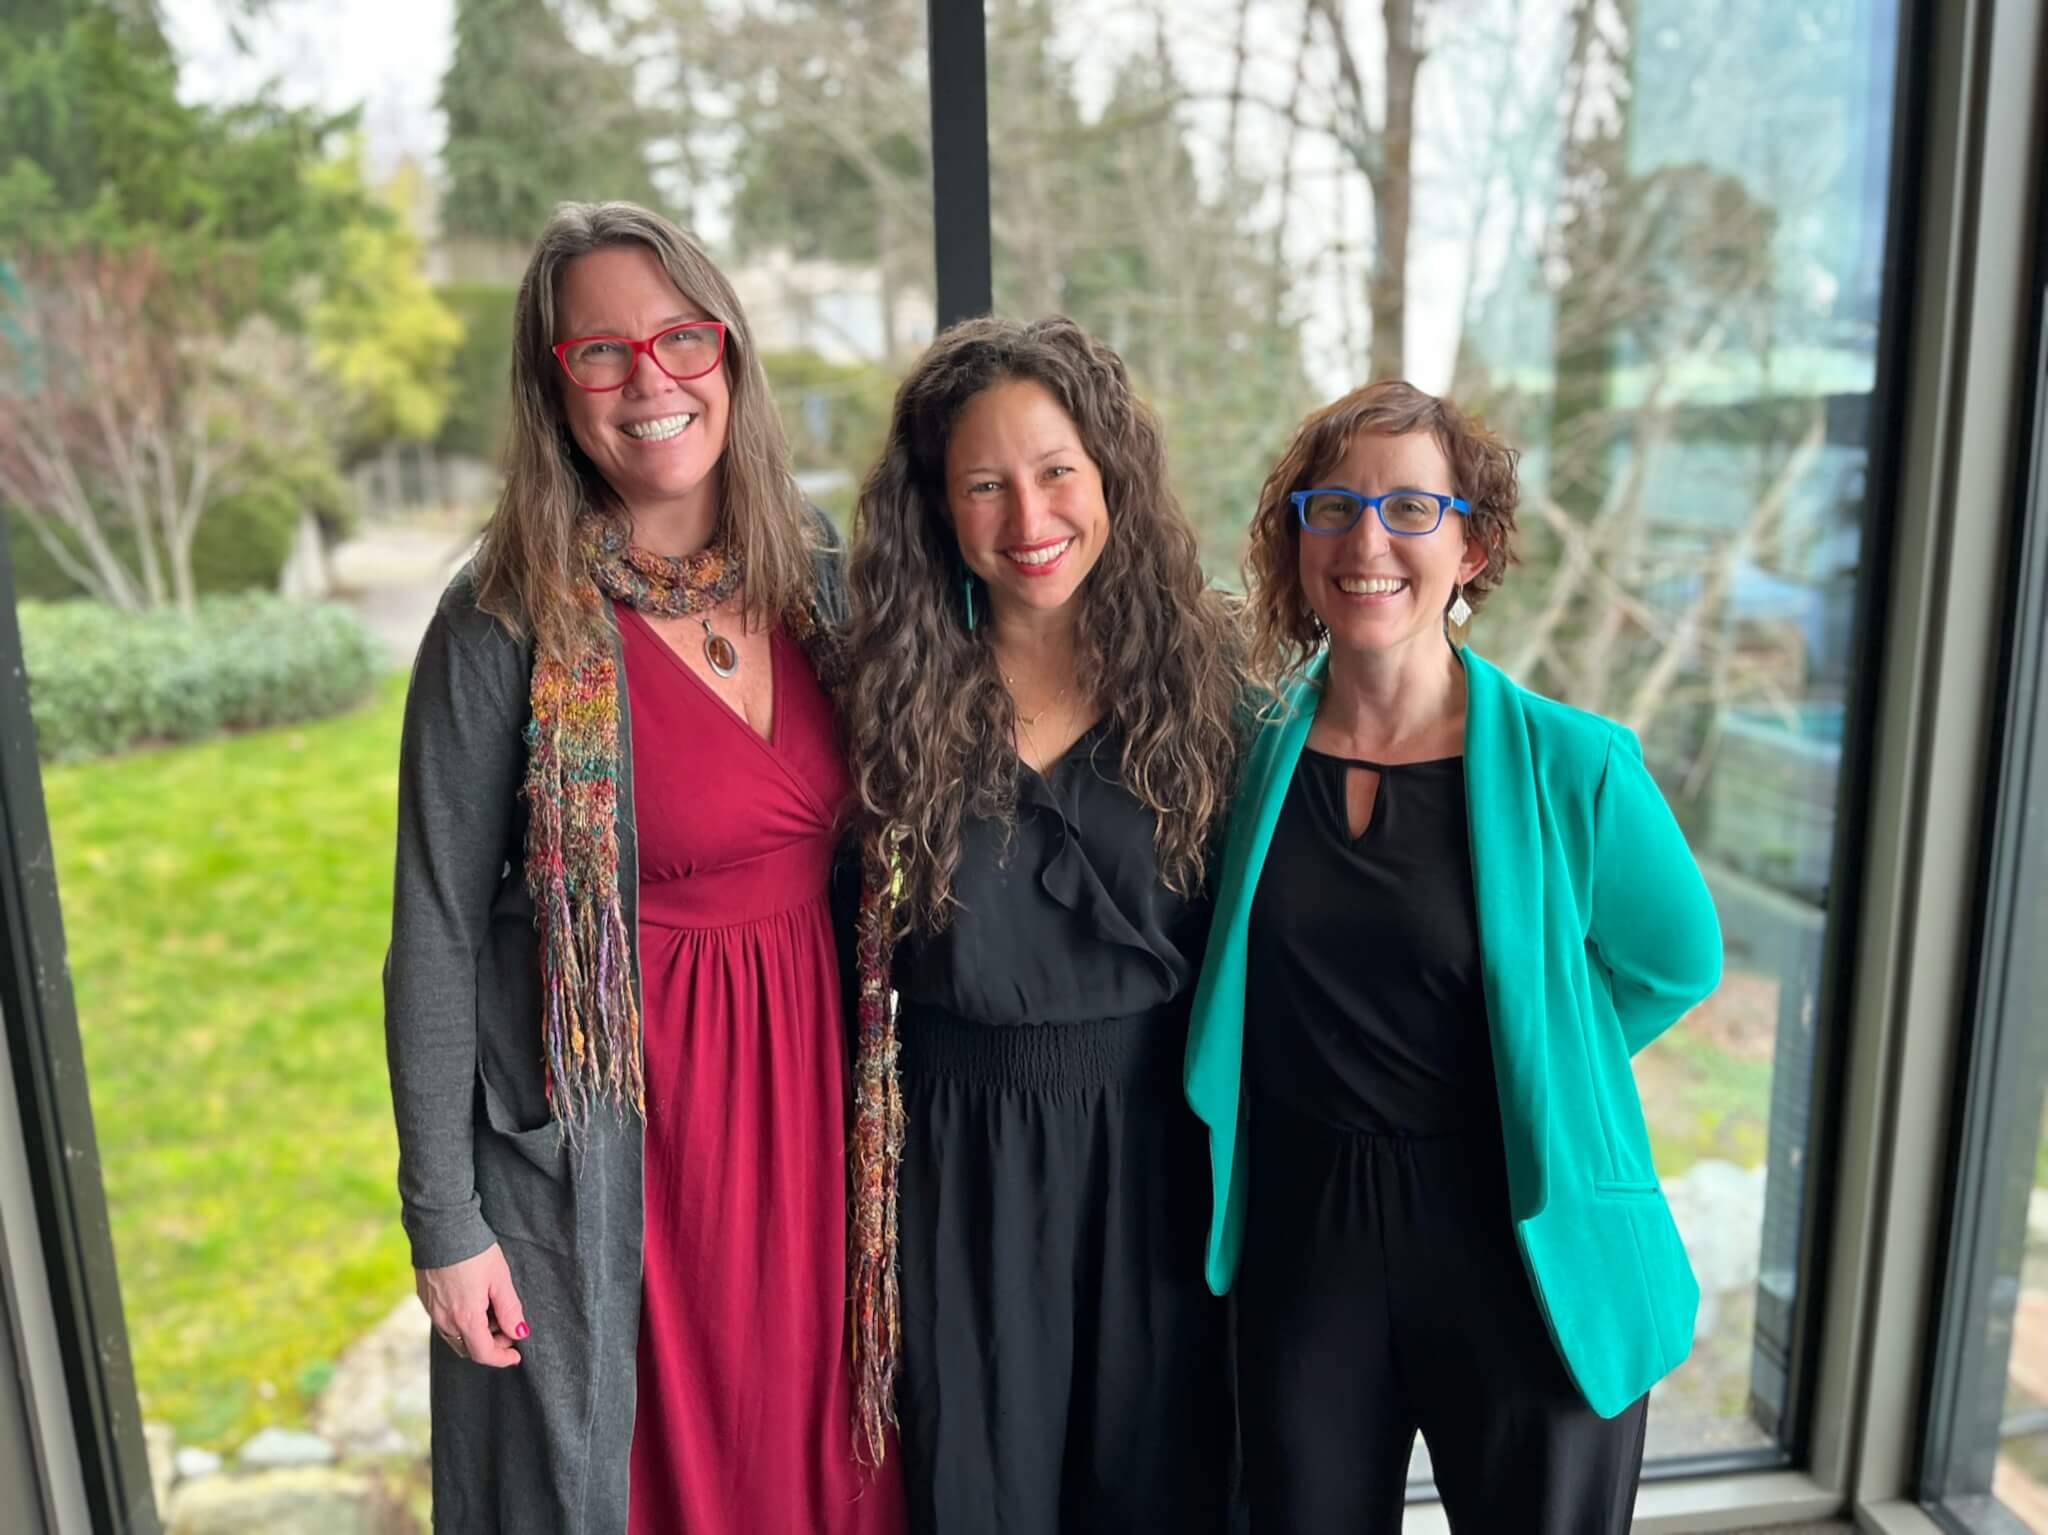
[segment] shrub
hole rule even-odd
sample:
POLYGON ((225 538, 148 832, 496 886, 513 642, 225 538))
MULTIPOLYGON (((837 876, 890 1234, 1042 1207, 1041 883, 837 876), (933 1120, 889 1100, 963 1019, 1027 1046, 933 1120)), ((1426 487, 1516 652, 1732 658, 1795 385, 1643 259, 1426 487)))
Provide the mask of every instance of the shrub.
POLYGON ((879 365, 835 363, 809 351, 764 352, 762 359, 799 470, 842 470, 857 486, 883 448, 897 380, 879 365))
POLYGON ((230 729, 280 724, 338 713, 366 699, 384 660, 376 639, 348 609, 330 604, 299 604, 268 594, 204 597, 191 619, 169 611, 132 615, 87 601, 21 604, 19 612, 31 705, 41 758, 52 761, 108 754, 143 744, 197 740, 230 729))
MULTIPOLYGON (((352 491, 329 457, 259 451, 238 478, 237 488, 208 508, 200 523, 193 546, 193 579, 200 594, 275 590, 304 512, 314 514, 327 541, 336 541, 352 527, 355 515, 352 491)), ((61 602, 81 596, 79 587, 52 559, 16 509, 0 506, 17 592, 19 597, 61 602)), ((127 568, 135 569, 133 538, 124 527, 108 528, 109 540, 127 568)))

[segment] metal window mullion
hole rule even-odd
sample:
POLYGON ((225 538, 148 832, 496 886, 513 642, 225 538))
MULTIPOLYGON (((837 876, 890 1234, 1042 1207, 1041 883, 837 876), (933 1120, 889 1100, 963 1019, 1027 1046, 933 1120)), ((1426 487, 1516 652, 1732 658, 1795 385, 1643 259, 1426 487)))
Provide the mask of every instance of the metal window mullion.
POLYGON ((982 0, 928 0, 928 71, 931 119, 933 219, 938 328, 962 319, 992 311, 992 253, 986 19, 982 0))
POLYGON ((1930 1343, 1918 1492, 1933 1501, 1953 1493, 1960 1458, 1973 1448, 1967 1438, 1983 1426, 1967 1408, 2003 1384, 2005 1360, 1989 1361, 1980 1346, 1988 1325, 2001 1230, 1994 1194, 2006 1169, 1998 1156, 2038 1133, 2038 1099, 2025 1104, 2020 1090, 2027 1080, 2027 998, 2014 995, 2012 968, 2030 937, 2021 927, 2027 882, 2026 816, 2029 802, 2048 788, 2048 638, 2048 356, 2048 203, 2044 203, 2035 237, 2034 348, 2029 436, 2016 480, 2015 504, 2022 510, 2014 531, 1999 731, 2004 748, 1987 848, 1979 957, 1958 1088, 1948 1229, 1934 1333, 1930 1343))
POLYGON ((93 1529, 120 1535, 154 1535, 158 1528, 99 1166, 81 1040, 65 955, 52 847, 42 796, 10 564, 0 539, 0 1008, 55 1324, 78 1459, 93 1529))
POLYGON ((1837 782, 1837 820, 1815 1006, 1816 1023, 1792 1325, 1779 1443, 1795 1465, 1811 1465, 1827 1330, 1825 1325, 1847 1074, 1843 1069, 1862 934, 1857 915, 1863 904, 1873 834, 1873 775, 1884 695, 1885 617, 1890 606, 1910 388, 1914 310, 1919 296, 1915 248, 1922 203, 1921 149, 1929 106, 1929 46, 1936 0, 1902 0, 1897 13, 1893 68, 1876 374, 1873 381, 1863 525, 1850 651, 1856 659, 1847 690, 1842 764, 1837 782))

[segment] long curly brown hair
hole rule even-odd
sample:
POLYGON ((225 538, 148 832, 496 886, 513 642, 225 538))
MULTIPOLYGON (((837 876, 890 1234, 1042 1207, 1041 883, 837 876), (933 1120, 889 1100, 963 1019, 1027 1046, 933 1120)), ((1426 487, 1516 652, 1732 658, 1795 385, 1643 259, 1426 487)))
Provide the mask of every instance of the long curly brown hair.
POLYGON ((1156 817, 1155 844, 1162 877, 1174 891, 1192 895, 1203 883, 1211 835, 1223 822, 1234 765, 1241 662, 1233 622, 1201 571, 1195 535, 1169 485, 1163 437, 1154 412, 1135 395, 1120 358, 1068 319, 1053 317, 1028 324, 992 318, 966 320, 941 333, 899 388, 884 453, 859 492, 849 570, 852 681, 842 694, 850 761, 859 797, 859 836, 869 879, 883 878, 892 839, 902 862, 895 931, 933 933, 947 923, 966 816, 1014 822, 1019 770, 1015 705, 992 657, 989 626, 965 627, 960 588, 963 564, 946 504, 944 466, 949 435, 968 401, 999 382, 1031 379, 1046 388, 1067 412, 1101 475, 1111 536, 1080 591, 1077 690, 1102 700, 1121 740, 1120 782, 1156 817))
POLYGON ((1360 433, 1396 436, 1414 432, 1431 433, 1453 471, 1453 492, 1470 503, 1467 531, 1485 549, 1486 565, 1462 592, 1475 611, 1501 582, 1515 551, 1518 452, 1505 444, 1476 416, 1403 380, 1381 380, 1355 390, 1305 417, 1263 485, 1250 530, 1245 572, 1251 622, 1250 665, 1262 684, 1277 690, 1318 652, 1324 633, 1301 585, 1299 562, 1300 529, 1289 496, 1322 483, 1360 433))

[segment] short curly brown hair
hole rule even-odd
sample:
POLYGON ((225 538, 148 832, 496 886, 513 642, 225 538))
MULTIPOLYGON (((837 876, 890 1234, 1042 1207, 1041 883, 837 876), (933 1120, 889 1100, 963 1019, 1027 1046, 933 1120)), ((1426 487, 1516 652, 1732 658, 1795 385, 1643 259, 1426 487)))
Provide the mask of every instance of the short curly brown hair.
POLYGON ((1305 417, 1263 486, 1251 526, 1245 568, 1251 624, 1250 661, 1257 676, 1276 687, 1313 658, 1324 635, 1300 582, 1298 556, 1300 531, 1289 496, 1296 491, 1315 487, 1337 465, 1359 433, 1396 436, 1425 430, 1432 434, 1450 462, 1454 492, 1471 505, 1466 527, 1486 552, 1486 566, 1463 590, 1474 609, 1501 583, 1515 550, 1518 451, 1506 445, 1476 416, 1403 380, 1383 380, 1362 387, 1305 417))

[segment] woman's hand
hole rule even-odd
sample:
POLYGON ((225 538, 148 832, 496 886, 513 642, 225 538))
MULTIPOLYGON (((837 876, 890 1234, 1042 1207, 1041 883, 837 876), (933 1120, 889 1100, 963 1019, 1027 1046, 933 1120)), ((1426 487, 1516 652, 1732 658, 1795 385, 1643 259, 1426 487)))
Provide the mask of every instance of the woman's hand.
POLYGON ((496 1368, 516 1366, 522 1359, 513 1342, 530 1334, 500 1246, 495 1243, 474 1257, 446 1267, 416 1269, 416 1289, 437 1337, 457 1354, 474 1362, 496 1368))

